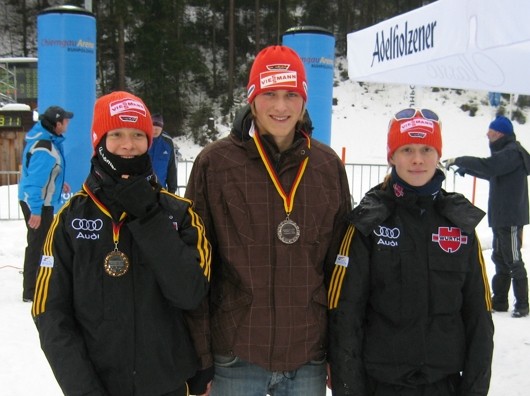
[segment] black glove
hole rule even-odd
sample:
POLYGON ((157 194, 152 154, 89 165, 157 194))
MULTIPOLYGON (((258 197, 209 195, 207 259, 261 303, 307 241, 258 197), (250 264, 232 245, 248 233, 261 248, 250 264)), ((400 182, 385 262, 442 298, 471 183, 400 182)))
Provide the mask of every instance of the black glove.
POLYGON ((159 189, 151 184, 145 177, 135 177, 137 178, 123 179, 117 184, 115 198, 121 205, 127 214, 137 218, 143 218, 158 204, 158 195, 159 189))
POLYGON ((457 168, 454 172, 461 176, 462 177, 464 177, 466 173, 466 172, 465 168, 457 168))
POLYGON ((214 365, 206 369, 202 369, 197 370, 194 376, 186 381, 189 387, 190 394, 195 395, 200 395, 205 393, 209 382, 212 381, 214 374, 214 365))

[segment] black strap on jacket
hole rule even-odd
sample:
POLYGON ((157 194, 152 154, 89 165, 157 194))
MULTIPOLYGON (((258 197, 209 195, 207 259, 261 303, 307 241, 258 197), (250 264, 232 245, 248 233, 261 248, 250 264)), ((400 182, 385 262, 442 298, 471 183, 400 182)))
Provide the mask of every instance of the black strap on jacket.
POLYGON ((52 148, 52 142, 49 140, 39 140, 34 143, 33 147, 29 150, 28 151, 26 155, 26 168, 30 167, 29 166, 30 161, 31 157, 32 156, 34 151, 39 148, 43 148, 46 149, 51 152, 52 148))

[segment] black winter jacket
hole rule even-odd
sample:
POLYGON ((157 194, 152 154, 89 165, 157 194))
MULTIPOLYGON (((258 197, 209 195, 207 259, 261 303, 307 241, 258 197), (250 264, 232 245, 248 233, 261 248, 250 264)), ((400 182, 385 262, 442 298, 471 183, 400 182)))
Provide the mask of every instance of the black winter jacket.
POLYGON ((530 172, 530 156, 522 146, 516 140, 515 135, 505 135, 490 145, 491 156, 487 158, 481 158, 466 156, 456 158, 455 163, 463 172, 489 181, 488 222, 490 227, 498 227, 521 226, 529 224, 529 204, 527 176, 530 172))
POLYGON ((113 181, 100 172, 103 179, 91 173, 84 186, 60 211, 51 226, 38 276, 34 305, 32 311, 39 333, 42 347, 59 384, 66 395, 154 396, 167 394, 184 385, 186 379, 194 375, 198 361, 184 317, 185 311, 196 307, 208 292, 210 253, 201 220, 191 207, 191 201, 178 197, 163 190, 159 193, 158 204, 150 215, 141 219, 126 217, 120 230, 118 248, 129 257, 131 263, 128 272, 119 277, 111 277, 104 272, 104 260, 107 254, 114 250, 112 221, 88 194, 88 189, 112 212, 121 213, 112 198, 113 181))
POLYGON ((349 395, 366 396, 366 375, 373 377, 376 381, 408 387, 437 382, 447 376, 463 372, 458 395, 486 395, 489 387, 493 346, 493 328, 488 280, 479 242, 473 230, 485 214, 459 194, 449 194, 442 191, 435 200, 410 194, 398 199, 388 187, 385 191, 379 186, 370 191, 352 213, 350 227, 345 235, 332 277, 329 290, 330 320, 330 336, 329 355, 333 395, 349 395))

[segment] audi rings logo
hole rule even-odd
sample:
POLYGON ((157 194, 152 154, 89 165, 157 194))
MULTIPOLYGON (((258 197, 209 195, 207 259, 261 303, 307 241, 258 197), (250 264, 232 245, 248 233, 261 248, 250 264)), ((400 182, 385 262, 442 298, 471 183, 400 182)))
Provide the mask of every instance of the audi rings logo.
POLYGON ((391 228, 384 226, 380 226, 372 232, 379 238, 376 245, 383 245, 393 247, 397 247, 399 242, 395 241, 400 237, 400 232, 399 228, 391 228))
POLYGON ((390 228, 383 226, 379 226, 379 231, 375 230, 373 231, 376 236, 386 238, 393 239, 397 239, 400 235, 400 230, 397 228, 390 228))
POLYGON ((103 221, 100 219, 91 220, 85 219, 81 219, 77 218, 73 220, 71 224, 73 229, 80 231, 87 231, 92 232, 101 230, 103 226, 103 221))

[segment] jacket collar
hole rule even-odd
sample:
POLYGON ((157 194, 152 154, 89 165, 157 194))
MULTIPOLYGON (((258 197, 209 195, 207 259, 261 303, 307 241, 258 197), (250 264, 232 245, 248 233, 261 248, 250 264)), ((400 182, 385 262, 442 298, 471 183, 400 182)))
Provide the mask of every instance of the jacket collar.
MULTIPOLYGON (((352 211, 349 217, 350 222, 364 235, 369 235, 375 228, 389 217, 393 212, 398 204, 398 200, 392 192, 389 185, 385 189, 381 183, 369 191, 362 200, 360 204, 352 211)), ((476 227, 485 215, 483 211, 472 204, 463 195, 455 193, 448 193, 442 190, 435 201, 431 200, 436 211, 467 233, 473 233, 476 227)), ((408 206, 417 203, 411 194, 411 199, 405 200, 399 200, 400 205, 408 206)))
POLYGON ((66 137, 51 132, 47 129, 39 122, 27 133, 25 140, 27 141, 48 140, 54 143, 62 143, 66 137))
POLYGON ((501 150, 507 146, 509 144, 516 141, 516 137, 515 134, 506 134, 498 139, 494 142, 490 143, 490 149, 492 153, 497 152, 501 150))

